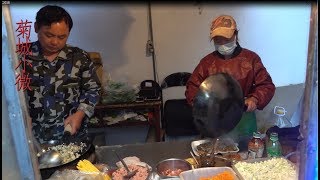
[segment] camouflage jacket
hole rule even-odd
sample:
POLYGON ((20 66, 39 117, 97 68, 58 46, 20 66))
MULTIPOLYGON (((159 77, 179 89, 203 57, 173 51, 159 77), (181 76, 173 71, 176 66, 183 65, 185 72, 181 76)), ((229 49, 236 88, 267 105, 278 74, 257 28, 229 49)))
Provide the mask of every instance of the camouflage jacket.
POLYGON ((27 90, 27 97, 29 108, 29 112, 32 119, 32 128, 36 138, 42 143, 52 139, 59 139, 63 136, 64 126, 63 121, 78 110, 81 110, 85 112, 86 116, 77 135, 78 136, 87 134, 87 127, 88 119, 94 114, 94 106, 99 102, 100 94, 101 84, 97 76, 93 63, 86 52, 78 48, 67 45, 63 48, 54 61, 50 62, 44 58, 41 52, 41 47, 39 41, 31 43, 31 53, 25 59, 27 63, 25 64, 26 72, 31 80, 30 85, 29 83, 30 90, 27 90))

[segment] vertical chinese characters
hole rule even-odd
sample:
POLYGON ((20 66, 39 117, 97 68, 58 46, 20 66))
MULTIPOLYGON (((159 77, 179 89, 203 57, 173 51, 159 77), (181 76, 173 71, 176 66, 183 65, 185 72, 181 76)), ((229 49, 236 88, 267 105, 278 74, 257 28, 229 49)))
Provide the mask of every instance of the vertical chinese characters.
POLYGON ((27 55, 31 55, 30 42, 30 36, 31 26, 32 22, 27 20, 23 21, 22 19, 20 22, 16 23, 18 26, 16 30, 17 33, 18 31, 17 39, 18 37, 18 41, 16 53, 18 53, 18 56, 20 61, 16 68, 15 69, 19 68, 23 62, 23 64, 21 74, 17 74, 16 81, 15 85, 17 85, 17 89, 21 91, 21 89, 25 91, 26 89, 31 90, 30 86, 29 86, 31 79, 28 73, 26 73, 26 65, 27 65, 31 67, 33 65, 26 61, 26 57, 27 55))

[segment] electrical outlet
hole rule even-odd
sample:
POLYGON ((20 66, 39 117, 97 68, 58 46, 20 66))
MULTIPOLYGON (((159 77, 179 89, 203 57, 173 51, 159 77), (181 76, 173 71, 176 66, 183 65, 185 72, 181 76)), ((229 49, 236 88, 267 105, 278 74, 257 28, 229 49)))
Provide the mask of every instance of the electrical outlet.
POLYGON ((146 46, 146 55, 147 57, 151 56, 154 51, 153 44, 151 40, 148 40, 146 46))

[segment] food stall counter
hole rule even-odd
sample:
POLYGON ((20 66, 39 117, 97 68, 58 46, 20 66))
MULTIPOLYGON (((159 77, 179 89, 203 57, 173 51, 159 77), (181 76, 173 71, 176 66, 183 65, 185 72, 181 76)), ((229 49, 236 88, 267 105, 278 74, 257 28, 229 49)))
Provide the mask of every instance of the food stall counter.
POLYGON ((117 157, 113 151, 115 151, 122 157, 127 157, 134 156, 139 157, 141 161, 145 162, 154 169, 157 163, 164 159, 173 158, 178 158, 183 159, 190 158, 190 152, 191 148, 190 143, 191 145, 192 140, 182 140, 184 141, 160 142, 156 142, 140 144, 128 144, 124 145, 104 146, 96 147, 95 149, 96 159, 97 163, 105 163, 110 166, 114 166, 119 161, 117 157))

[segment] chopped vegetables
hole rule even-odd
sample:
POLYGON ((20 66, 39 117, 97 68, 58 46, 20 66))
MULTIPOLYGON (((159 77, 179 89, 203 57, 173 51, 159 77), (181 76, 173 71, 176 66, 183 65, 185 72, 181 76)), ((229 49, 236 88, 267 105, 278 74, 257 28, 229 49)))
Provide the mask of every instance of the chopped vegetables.
POLYGON ((244 179, 262 180, 266 179, 271 180, 294 180, 298 179, 297 173, 294 166, 287 161, 286 159, 282 158, 273 158, 271 159, 259 162, 250 163, 246 162, 239 162, 235 164, 235 167, 244 179))
POLYGON ((48 148, 48 150, 54 150, 58 152, 62 158, 62 163, 67 163, 72 161, 79 157, 80 157, 79 151, 80 152, 87 146, 86 144, 81 142, 79 145, 75 144, 76 143, 71 143, 67 145, 63 144, 58 145, 54 146, 48 148))
POLYGON ((200 177, 200 179, 198 180, 233 180, 235 179, 233 174, 229 171, 224 171, 214 176, 210 177, 200 177))

